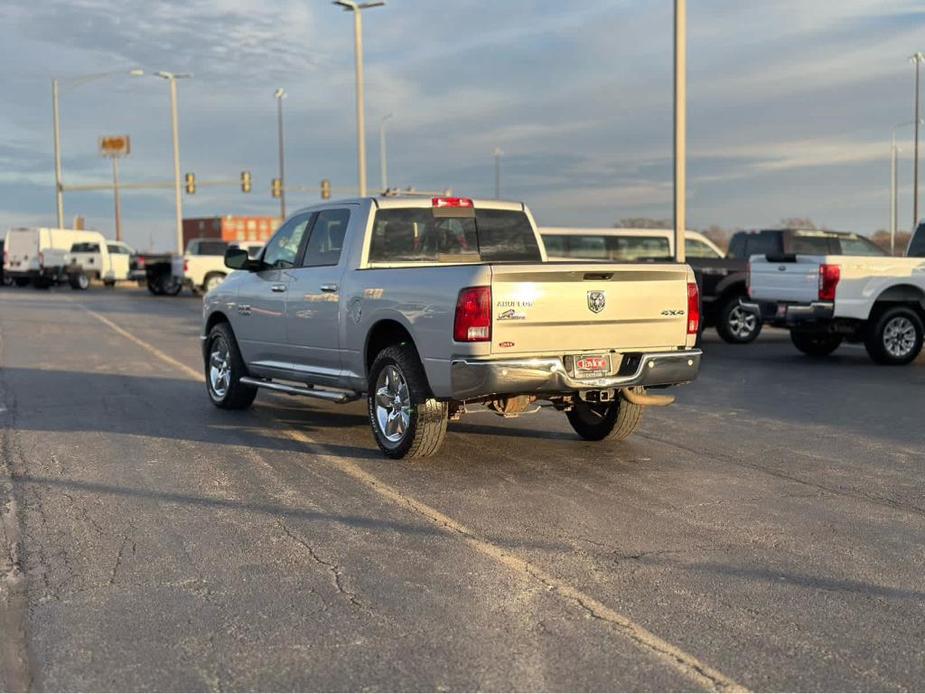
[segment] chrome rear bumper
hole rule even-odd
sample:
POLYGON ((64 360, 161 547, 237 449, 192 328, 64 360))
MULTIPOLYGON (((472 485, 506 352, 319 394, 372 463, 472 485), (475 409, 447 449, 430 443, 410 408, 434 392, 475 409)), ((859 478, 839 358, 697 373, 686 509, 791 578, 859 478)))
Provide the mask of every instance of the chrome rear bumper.
POLYGON ((466 400, 499 394, 561 394, 589 390, 600 390, 641 386, 673 385, 689 382, 695 379, 699 370, 702 353, 698 348, 684 351, 650 353, 623 356, 630 367, 620 374, 596 379, 576 379, 569 374, 560 357, 502 360, 456 358, 451 361, 451 382, 454 399, 466 400))

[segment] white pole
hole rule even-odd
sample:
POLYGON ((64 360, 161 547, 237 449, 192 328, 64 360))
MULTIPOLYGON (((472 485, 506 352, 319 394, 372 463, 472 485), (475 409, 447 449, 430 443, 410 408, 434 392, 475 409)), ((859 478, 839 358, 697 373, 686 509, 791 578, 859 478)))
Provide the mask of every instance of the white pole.
POLYGON ((912 57, 915 64, 915 102, 914 111, 915 115, 914 120, 915 135, 914 140, 914 165, 913 188, 913 220, 910 230, 913 234, 918 226, 919 182, 919 130, 921 122, 919 113, 920 107, 920 64, 925 61, 925 54, 918 52, 912 57))
POLYGON ((897 149, 895 139, 895 129, 894 129, 891 142, 891 189, 890 212, 890 254, 895 256, 895 240, 897 216, 897 149))
POLYGON ((679 263, 685 262, 686 256, 685 240, 686 220, 686 51, 686 0, 675 0, 675 51, 674 146, 675 169, 674 174, 674 212, 675 260, 679 263))
POLYGON ((276 93, 277 102, 278 106, 277 110, 278 122, 278 155, 280 190, 280 216, 282 220, 286 220, 284 164, 284 140, 282 103, 285 93, 282 89, 278 89, 276 93))
POLYGON ((184 251, 183 242, 183 221, 180 164, 178 114, 176 77, 172 76, 168 78, 170 89, 173 155, 174 163, 176 222, 176 249, 178 254, 182 255, 184 251))
POLYGON ((64 215, 61 164, 60 131, 59 98, 59 83, 57 79, 52 79, 52 86, 53 110, 53 129, 54 151, 55 181, 56 201, 57 223, 58 228, 64 228, 64 215))
POLYGON ((501 157, 503 153, 499 147, 496 147, 493 152, 495 162, 495 199, 501 199, 501 157))
POLYGON ((358 179, 359 196, 364 198, 367 194, 367 181, 365 135, 364 75, 363 68, 362 23, 360 8, 353 8, 354 22, 355 48, 357 131, 358 179))
POLYGON ((115 241, 122 241, 121 224, 121 212, 120 193, 119 170, 119 158, 116 156, 112 156, 113 174, 114 205, 115 223, 115 241))
POLYGON ((391 112, 382 117, 380 124, 379 138, 380 140, 380 169, 381 189, 384 193, 388 188, 386 136, 386 121, 392 117, 391 112))

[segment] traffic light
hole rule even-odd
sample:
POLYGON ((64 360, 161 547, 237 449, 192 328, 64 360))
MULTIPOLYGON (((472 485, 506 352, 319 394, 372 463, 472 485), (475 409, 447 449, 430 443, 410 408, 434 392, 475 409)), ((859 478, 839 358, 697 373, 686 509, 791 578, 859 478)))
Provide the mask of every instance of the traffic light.
POLYGON ((189 172, 185 174, 185 187, 187 194, 196 194, 196 178, 195 173, 189 172))
POLYGON ((330 199, 331 195, 331 184, 328 178, 321 181, 321 197, 324 201, 330 199))
POLYGON ((242 192, 247 193, 251 192, 252 182, 251 171, 241 171, 241 188, 242 192))
POLYGON ((273 178, 271 186, 271 193, 273 198, 280 198, 282 195, 282 178, 273 178))

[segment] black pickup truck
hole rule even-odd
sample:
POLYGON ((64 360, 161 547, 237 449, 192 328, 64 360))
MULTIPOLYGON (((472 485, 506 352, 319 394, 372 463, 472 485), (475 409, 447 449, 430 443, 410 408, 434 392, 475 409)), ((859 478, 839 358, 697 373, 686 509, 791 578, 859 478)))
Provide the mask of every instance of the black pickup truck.
POLYGON ((739 300, 747 298, 747 282, 748 260, 751 255, 764 255, 772 258, 791 256, 797 254, 824 255, 882 255, 883 251, 868 239, 855 233, 823 230, 786 228, 736 232, 731 239, 726 257, 720 259, 709 257, 688 257, 687 261, 694 270, 700 285, 705 325, 714 325, 722 338, 729 343, 745 343, 753 341, 760 332, 762 324, 759 316, 740 305, 739 300))

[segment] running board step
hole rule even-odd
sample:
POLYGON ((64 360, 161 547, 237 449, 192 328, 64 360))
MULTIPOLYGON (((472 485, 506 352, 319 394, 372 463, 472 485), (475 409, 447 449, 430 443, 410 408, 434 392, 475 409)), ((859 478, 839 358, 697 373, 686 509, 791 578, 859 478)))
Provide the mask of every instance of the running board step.
POLYGON ((278 383, 268 380, 249 377, 242 377, 239 382, 278 392, 315 398, 338 403, 345 403, 358 399, 362 395, 352 391, 341 391, 317 389, 306 386, 300 386, 278 383))

